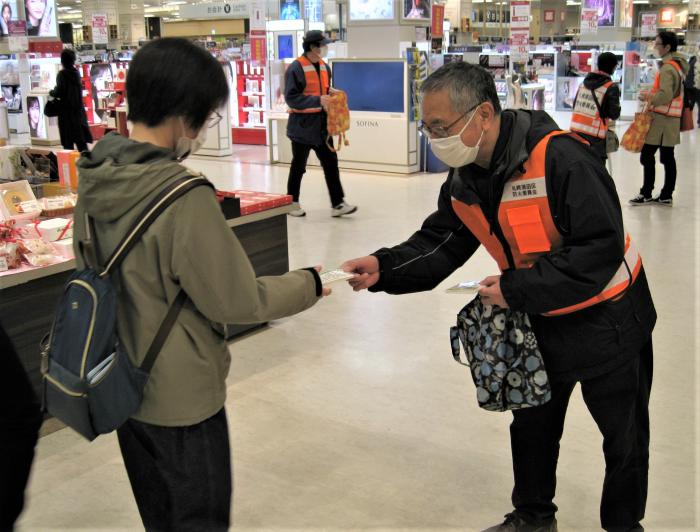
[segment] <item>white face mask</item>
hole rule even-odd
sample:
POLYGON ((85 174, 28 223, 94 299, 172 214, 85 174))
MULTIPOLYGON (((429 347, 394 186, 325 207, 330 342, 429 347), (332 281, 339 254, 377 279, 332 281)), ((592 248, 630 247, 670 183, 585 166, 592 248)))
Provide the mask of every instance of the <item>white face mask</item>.
POLYGON ((319 56, 322 58, 323 58, 327 57, 328 51, 328 46, 326 45, 322 46, 321 46, 318 52, 319 56))
POLYGON ((181 123, 183 130, 183 135, 178 140, 175 149, 176 158, 180 161, 197 152, 204 144, 206 142, 208 129, 206 124, 199 130, 197 137, 193 139, 188 137, 184 133, 185 129, 184 122, 181 118, 181 123))
POLYGON ((449 137, 436 139, 430 138, 429 141, 433 152, 439 159, 452 168, 458 168, 473 163, 477 157, 484 132, 483 129, 476 146, 466 146, 461 139, 461 135, 471 122, 476 114, 476 109, 471 117, 457 134, 449 137))

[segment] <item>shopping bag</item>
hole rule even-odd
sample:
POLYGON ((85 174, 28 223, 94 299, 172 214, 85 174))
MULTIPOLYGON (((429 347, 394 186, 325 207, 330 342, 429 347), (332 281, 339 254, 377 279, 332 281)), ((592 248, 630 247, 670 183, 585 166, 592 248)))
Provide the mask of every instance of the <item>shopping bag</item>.
POLYGON ((644 110, 641 112, 637 112, 633 122, 623 136, 621 143, 621 146, 628 151, 635 153, 641 152, 651 125, 652 119, 651 113, 644 110))
POLYGON ((476 388, 479 407, 491 411, 507 411, 543 405, 551 399, 551 387, 535 334, 527 313, 485 305, 478 295, 474 300, 465 306, 458 315, 456 325, 450 329, 451 345, 454 359, 460 364, 469 366, 476 388), (467 363, 461 362, 460 343, 466 354, 467 363))
POLYGON ((692 131, 694 128, 693 112, 691 107, 684 107, 682 112, 681 119, 681 132, 692 131))
POLYGON ((326 110, 327 116, 327 145, 332 152, 340 151, 343 145, 349 145, 349 141, 346 139, 345 132, 349 130, 350 126, 350 119, 347 95, 344 91, 335 88, 331 88, 329 94, 331 102, 326 110), (337 149, 331 143, 331 138, 338 136, 337 149))

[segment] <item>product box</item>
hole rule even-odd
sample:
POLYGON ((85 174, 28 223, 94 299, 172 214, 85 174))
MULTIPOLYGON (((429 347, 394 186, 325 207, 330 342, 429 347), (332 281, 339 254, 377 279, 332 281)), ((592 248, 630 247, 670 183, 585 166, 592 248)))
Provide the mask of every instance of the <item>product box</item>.
POLYGON ((74 191, 77 190, 78 184, 77 161, 81 155, 78 151, 70 150, 57 150, 56 152, 58 167, 59 180, 62 185, 74 191))
POLYGON ((68 238, 72 238, 73 232, 73 225, 71 219, 61 218, 53 218, 39 222, 35 227, 42 239, 46 242, 56 242, 68 238))
POLYGON ((67 238, 53 243, 53 247, 55 248, 57 255, 67 259, 74 259, 73 238, 67 238))
POLYGON ((0 215, 1 219, 8 219, 13 218, 19 220, 25 220, 37 218, 41 212, 41 208, 27 180, 22 180, 13 182, 0 184, 0 215))

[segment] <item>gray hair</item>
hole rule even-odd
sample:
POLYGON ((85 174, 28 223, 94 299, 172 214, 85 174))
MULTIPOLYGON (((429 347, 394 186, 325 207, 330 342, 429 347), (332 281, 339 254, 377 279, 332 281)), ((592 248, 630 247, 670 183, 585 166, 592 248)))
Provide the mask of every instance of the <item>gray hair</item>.
POLYGON ((443 90, 448 90, 451 105, 455 112, 462 113, 483 102, 491 102, 497 115, 501 113, 501 106, 493 77, 490 72, 480 66, 462 62, 453 62, 445 65, 434 72, 423 82, 420 90, 422 95, 443 90))

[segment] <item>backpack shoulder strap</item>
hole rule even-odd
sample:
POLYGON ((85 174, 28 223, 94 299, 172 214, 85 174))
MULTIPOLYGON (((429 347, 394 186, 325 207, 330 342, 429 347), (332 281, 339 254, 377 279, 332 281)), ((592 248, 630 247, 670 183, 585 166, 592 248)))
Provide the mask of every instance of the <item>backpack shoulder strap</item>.
POLYGON ((213 190, 213 185, 205 178, 201 176, 186 176, 171 183, 161 191, 157 195, 148 205, 134 223, 106 262, 103 270, 99 276, 105 277, 119 266, 146 231, 164 210, 189 191, 200 186, 210 186, 213 190))

